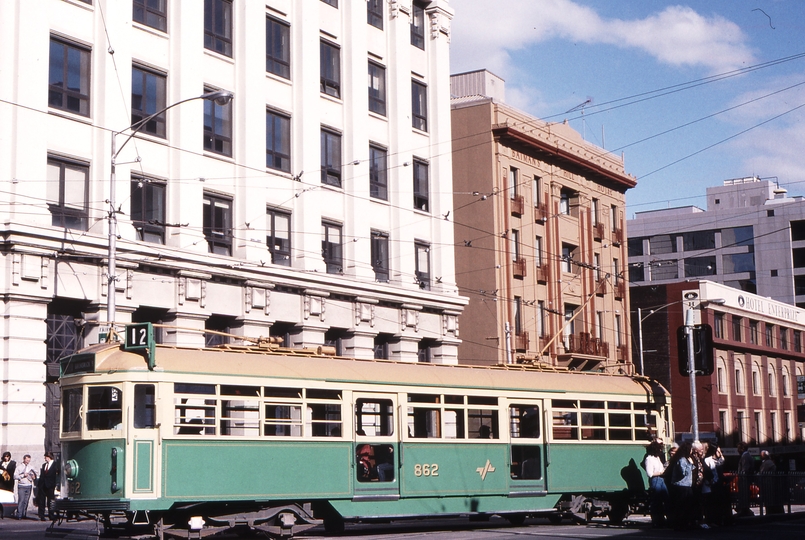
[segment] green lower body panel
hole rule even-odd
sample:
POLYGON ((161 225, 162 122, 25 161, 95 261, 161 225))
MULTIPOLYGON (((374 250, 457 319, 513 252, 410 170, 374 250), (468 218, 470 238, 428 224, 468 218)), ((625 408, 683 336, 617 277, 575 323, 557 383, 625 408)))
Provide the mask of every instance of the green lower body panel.
POLYGON ((340 500, 331 501, 332 506, 346 519, 394 518, 421 516, 452 515, 470 513, 527 513, 553 510, 559 499, 557 494, 543 497, 517 497, 495 496, 460 497, 428 497, 403 499, 396 501, 362 501, 340 500))
POLYGON ((550 461, 547 469, 548 491, 552 493, 578 493, 617 492, 627 489, 641 491, 647 489, 645 476, 639 464, 642 460, 645 453, 643 446, 619 444, 570 444, 552 443, 550 451, 550 461))

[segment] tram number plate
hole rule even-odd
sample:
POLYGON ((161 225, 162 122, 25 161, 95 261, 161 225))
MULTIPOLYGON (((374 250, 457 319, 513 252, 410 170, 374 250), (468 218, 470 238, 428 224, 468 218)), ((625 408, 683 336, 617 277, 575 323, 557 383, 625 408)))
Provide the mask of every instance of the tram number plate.
POLYGON ((434 477, 439 476, 439 465, 434 463, 435 464, 414 464, 414 474, 416 477, 425 476, 432 476, 434 477))
POLYGON ((77 495, 81 494, 81 482, 69 481, 68 484, 68 491, 69 495, 77 495))

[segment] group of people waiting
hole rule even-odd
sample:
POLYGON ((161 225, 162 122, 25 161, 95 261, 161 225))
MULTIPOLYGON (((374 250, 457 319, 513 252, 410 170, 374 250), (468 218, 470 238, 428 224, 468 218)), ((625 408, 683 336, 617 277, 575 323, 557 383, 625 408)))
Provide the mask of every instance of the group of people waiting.
POLYGON ((649 479, 650 512, 653 526, 658 527, 672 527, 677 530, 684 530, 698 527, 707 528, 726 524, 731 520, 732 514, 728 485, 723 474, 724 457, 716 445, 698 442, 684 442, 681 446, 671 446, 669 460, 665 461, 665 446, 662 440, 656 439, 648 445, 647 452, 642 464, 649 479))
POLYGON ((50 508, 55 498, 55 491, 59 483, 59 467, 54 461, 54 455, 50 452, 44 453, 44 462, 37 474, 35 466, 31 465, 31 455, 25 454, 22 463, 18 464, 13 460, 10 452, 6 451, 2 455, 0 462, 0 489, 14 493, 16 483, 17 503, 17 508, 14 516, 17 520, 27 518, 28 508, 32 493, 34 494, 33 502, 38 508, 38 518, 42 521, 46 520, 46 512, 49 519, 54 519, 55 515, 50 508))

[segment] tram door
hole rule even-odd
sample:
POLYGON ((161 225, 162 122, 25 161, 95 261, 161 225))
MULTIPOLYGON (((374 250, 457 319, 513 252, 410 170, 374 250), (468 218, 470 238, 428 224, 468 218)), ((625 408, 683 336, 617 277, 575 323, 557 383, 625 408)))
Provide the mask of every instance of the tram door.
POLYGON ((509 432, 510 438, 510 491, 512 495, 531 496, 544 495, 546 490, 545 474, 547 465, 544 441, 543 404, 542 400, 513 400, 508 403, 509 432))
POLYGON ((397 442, 400 436, 394 430, 399 424, 395 417, 397 409, 397 396, 393 394, 357 393, 354 394, 355 429, 354 438, 354 499, 393 500, 399 499, 399 446, 397 442))
POLYGON ((156 420, 156 388, 154 384, 134 384, 134 397, 128 435, 130 442, 128 447, 131 454, 129 462, 132 466, 131 489, 131 498, 151 498, 155 497, 158 487, 156 483, 159 477, 158 440, 159 429, 156 420))

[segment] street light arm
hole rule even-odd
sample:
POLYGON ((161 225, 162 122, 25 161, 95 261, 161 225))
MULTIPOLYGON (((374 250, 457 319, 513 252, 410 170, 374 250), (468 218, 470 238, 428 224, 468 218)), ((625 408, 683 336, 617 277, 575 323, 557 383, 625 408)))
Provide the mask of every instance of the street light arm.
POLYGON ((128 142, 151 120, 157 117, 175 106, 191 101, 199 99, 214 101, 220 105, 224 105, 230 102, 233 98, 233 93, 226 91, 221 90, 202 94, 202 95, 184 99, 176 102, 142 119, 128 127, 116 132, 113 132, 113 148, 115 147, 114 142, 114 137, 120 135, 131 129, 131 132, 119 147, 113 150, 112 160, 116 159, 119 154, 128 142))

